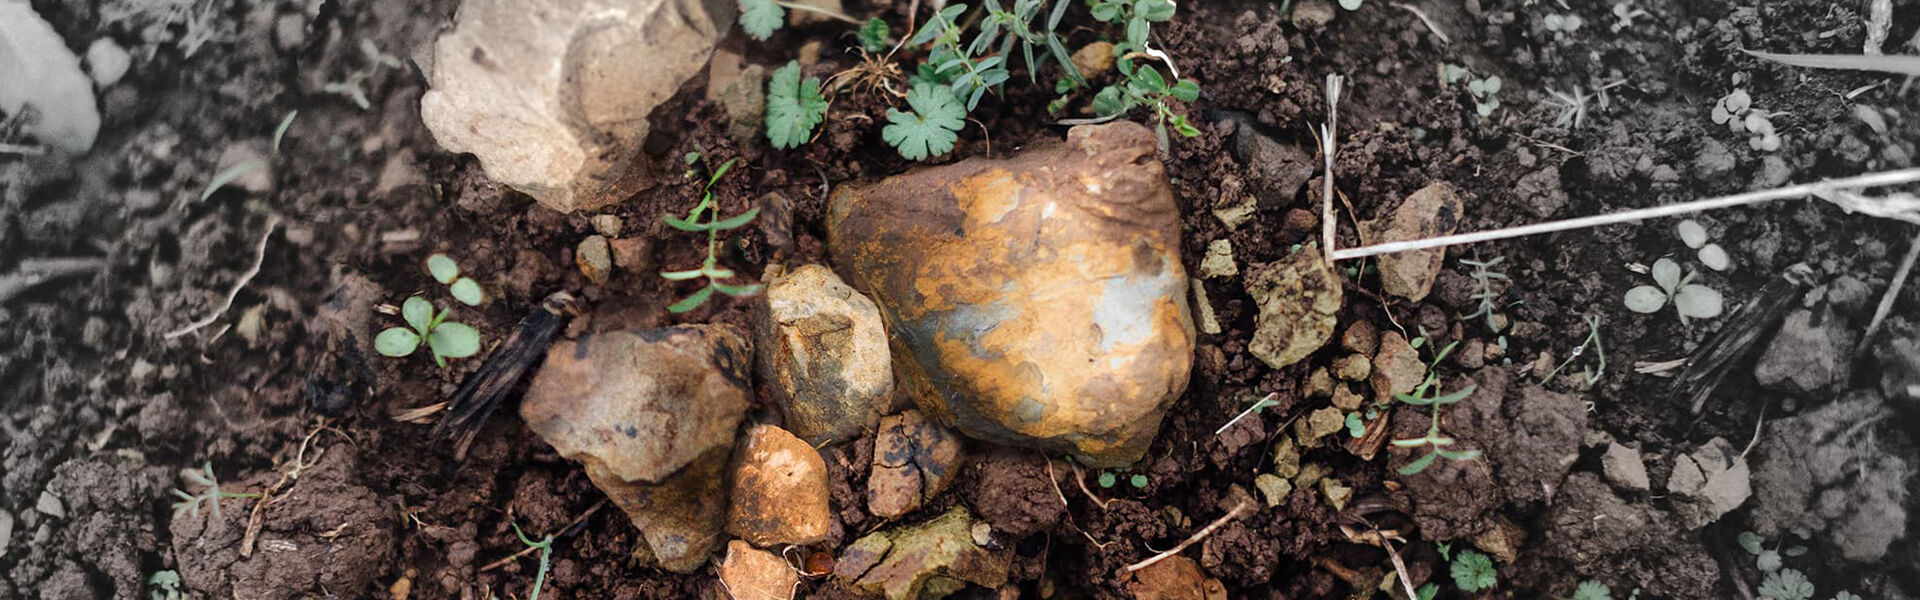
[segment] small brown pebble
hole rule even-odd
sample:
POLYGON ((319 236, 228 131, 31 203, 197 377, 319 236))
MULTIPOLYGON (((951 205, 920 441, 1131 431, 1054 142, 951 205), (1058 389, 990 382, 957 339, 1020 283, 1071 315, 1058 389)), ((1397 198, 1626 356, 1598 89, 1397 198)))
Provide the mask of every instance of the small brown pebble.
POLYGON ((1309 397, 1328 397, 1333 393, 1334 387, 1332 376, 1326 367, 1316 367, 1310 374, 1308 382, 1309 397))
POLYGON ((641 238, 612 239, 609 243, 614 263, 619 268, 631 271, 640 271, 644 269, 648 260, 649 244, 641 238))
POLYGON ((1333 365, 1333 376, 1345 381, 1362 381, 1367 379, 1371 372, 1371 362, 1366 354, 1353 354, 1334 360, 1333 365))
POLYGON ((1348 326, 1341 336, 1341 346, 1348 351, 1371 355, 1375 352, 1378 346, 1378 331, 1371 321, 1358 321, 1348 326))
POLYGON ((1465 369, 1479 369, 1485 365, 1488 344, 1482 339, 1471 339, 1462 343, 1458 351, 1454 356, 1455 362, 1465 369))
POLYGON ((1318 224, 1318 219, 1315 214, 1304 209, 1296 208, 1291 210, 1286 214, 1283 227, 1284 231, 1295 234, 1313 230, 1318 224))
POLYGON ((806 575, 814 577, 821 577, 832 573, 834 565, 834 559, 831 553, 824 551, 815 551, 808 556, 805 561, 806 575))
POLYGON ((1345 411, 1352 411, 1357 410, 1365 403, 1365 396, 1355 391, 1351 385, 1342 384, 1333 392, 1332 402, 1335 407, 1345 411))
POLYGON ((576 250, 575 259, 578 267, 590 280, 597 284, 604 284, 610 276, 614 265, 610 254, 608 242, 605 237, 598 235, 591 235, 582 241, 576 250))

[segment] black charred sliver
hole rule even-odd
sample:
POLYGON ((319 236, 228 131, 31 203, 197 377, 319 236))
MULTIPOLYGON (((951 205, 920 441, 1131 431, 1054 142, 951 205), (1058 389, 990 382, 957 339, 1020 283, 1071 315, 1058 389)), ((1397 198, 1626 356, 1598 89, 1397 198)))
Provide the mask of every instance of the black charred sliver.
POLYGON ((490 416, 527 373, 544 358, 555 336, 564 324, 566 317, 577 313, 574 297, 565 292, 557 292, 548 296, 541 304, 522 319, 513 334, 490 354, 479 370, 468 377, 450 400, 447 410, 435 425, 433 435, 454 441, 456 457, 464 458, 471 442, 490 416))

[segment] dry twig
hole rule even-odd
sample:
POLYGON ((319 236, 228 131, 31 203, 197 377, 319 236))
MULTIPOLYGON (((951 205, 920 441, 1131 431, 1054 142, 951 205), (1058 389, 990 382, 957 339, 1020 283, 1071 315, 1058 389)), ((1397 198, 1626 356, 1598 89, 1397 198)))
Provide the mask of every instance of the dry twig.
POLYGON ((1141 561, 1128 566, 1123 569, 1122 574, 1130 574, 1146 568, 1156 563, 1178 554, 1195 543, 1202 540, 1230 522, 1239 518, 1248 512, 1253 508, 1253 504, 1243 499, 1229 512, 1187 538, 1174 547, 1141 561))
POLYGON ((260 271, 264 262, 267 244, 279 223, 279 218, 275 216, 268 219, 266 231, 261 237, 256 249, 256 256, 253 265, 239 277, 219 307, 205 317, 179 329, 164 334, 163 339, 173 339, 190 333, 213 323, 231 307, 238 294, 260 271))
POLYGON ((1871 320, 1854 352, 1855 357, 1863 355, 1894 306, 1899 295, 1920 256, 1920 235, 1916 235, 1895 274, 1888 288, 1884 293, 1871 320))

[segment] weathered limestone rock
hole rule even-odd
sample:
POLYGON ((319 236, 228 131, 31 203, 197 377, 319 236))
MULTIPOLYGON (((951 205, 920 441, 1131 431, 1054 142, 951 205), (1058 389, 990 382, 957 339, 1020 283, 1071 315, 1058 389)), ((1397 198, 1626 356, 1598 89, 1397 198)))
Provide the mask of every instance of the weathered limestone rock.
POLYGON ((1372 361, 1372 369, 1369 380, 1374 393, 1375 401, 1379 403, 1392 402, 1395 395, 1410 392, 1426 378, 1427 366, 1407 339, 1397 331, 1389 331, 1379 336, 1378 349, 1372 361))
POLYGON ((868 482, 868 512, 886 519, 897 518, 917 509, 945 488, 958 473, 962 443, 956 436, 936 423, 928 422, 919 411, 910 411, 882 419, 876 439, 868 482))
POLYGON ((1224 589, 1219 581, 1209 578, 1192 559, 1176 555, 1156 563, 1133 574, 1125 584, 1136 600, 1205 600, 1210 597, 1209 590, 1215 588, 1224 589))
POLYGON ((727 505, 724 475, 736 430, 751 397, 746 370, 750 346, 728 326, 696 325, 645 331, 617 331, 556 343, 530 386, 519 412, 530 428, 566 457, 582 463, 589 478, 626 512, 647 541, 638 552, 657 560, 663 568, 687 573, 700 567, 719 540, 727 505))
MULTIPOLYGON (((1447 182, 1438 182, 1425 187, 1406 198, 1386 217, 1362 223, 1362 227, 1372 232, 1370 243, 1380 243, 1415 240, 1451 234, 1459 224, 1462 208, 1457 191, 1447 182)), ((1379 258, 1379 273, 1383 291, 1417 302, 1428 296, 1438 275, 1445 251, 1437 248, 1385 255, 1379 258)))
POLYGON ((780 556, 771 552, 757 549, 741 540, 729 541, 726 557, 717 566, 716 573, 730 595, 722 594, 718 597, 748 600, 783 600, 791 598, 798 580, 798 574, 788 562, 780 556))
POLYGON ((868 534, 845 549, 835 567, 835 576, 849 582, 855 588, 870 594, 882 594, 890 600, 932 599, 943 598, 972 584, 994 589, 1006 582, 1010 556, 1008 551, 988 549, 977 544, 972 533, 972 518, 963 507, 957 506, 945 514, 921 525, 868 534))
POLYGON ((648 131, 650 113, 703 68, 718 38, 730 28, 737 10, 734 2, 723 0, 465 0, 452 30, 441 35, 434 48, 431 88, 421 99, 422 119, 443 147, 452 152, 476 154, 488 175, 563 213, 617 202, 637 190, 641 180, 640 147, 648 131))
POLYGON ((771 547, 784 544, 803 545, 819 542, 827 537, 831 525, 830 496, 825 462, 814 448, 785 430, 769 425, 759 425, 750 429, 735 456, 727 531, 760 547, 771 547))
POLYGON ((756 367, 771 400, 784 416, 786 429, 815 446, 852 439, 874 423, 892 391, 894 383, 886 332, 877 306, 822 265, 804 265, 772 279, 765 290, 766 310, 756 315, 756 367))
POLYGON ((1167 407, 1187 386, 1195 334, 1187 303, 1187 278, 1179 256, 1179 216, 1150 130, 1129 121, 1071 129, 1066 143, 1033 149, 1009 159, 976 158, 895 176, 874 185, 841 187, 832 200, 827 219, 835 265, 856 288, 870 292, 887 318, 901 385, 924 409, 970 436, 1005 444, 1072 452, 1096 467, 1130 464, 1144 453, 1167 407))
POLYGON ((1690 454, 1676 457, 1673 469, 1666 486, 1674 506, 1675 515, 1682 526, 1689 530, 1698 528, 1714 521, 1726 513, 1740 506, 1751 494, 1749 466, 1738 450, 1724 438, 1715 437, 1690 454))
POLYGON ((1259 307, 1254 335, 1248 347, 1255 357, 1276 370, 1304 359, 1329 341, 1336 325, 1335 315, 1342 303, 1343 288, 1315 244, 1309 244, 1276 262, 1253 267, 1246 279, 1247 291, 1259 307))

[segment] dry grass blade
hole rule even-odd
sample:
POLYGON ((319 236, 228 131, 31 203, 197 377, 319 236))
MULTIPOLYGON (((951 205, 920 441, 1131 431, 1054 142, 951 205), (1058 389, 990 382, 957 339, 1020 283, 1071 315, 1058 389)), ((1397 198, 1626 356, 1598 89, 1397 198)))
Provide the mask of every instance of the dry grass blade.
POLYGON ((1755 57, 1792 66, 1823 69, 1869 71, 1920 77, 1920 56, 1875 55, 1838 55, 1782 54, 1762 52, 1747 50, 1746 53, 1755 57))

